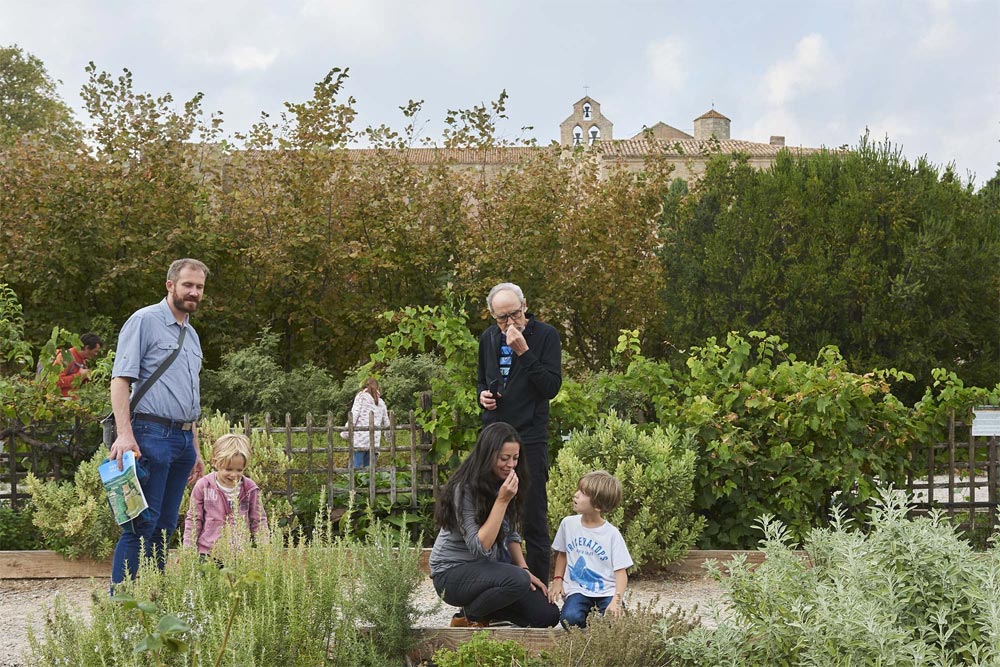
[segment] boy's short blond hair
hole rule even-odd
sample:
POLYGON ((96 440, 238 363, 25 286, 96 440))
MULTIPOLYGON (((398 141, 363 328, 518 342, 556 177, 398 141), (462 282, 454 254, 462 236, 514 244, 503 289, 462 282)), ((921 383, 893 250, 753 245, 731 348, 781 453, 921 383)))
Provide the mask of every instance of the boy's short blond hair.
POLYGON ((606 471, 598 470, 583 475, 578 482, 578 489, 589 498, 592 505, 603 513, 609 513, 615 510, 622 502, 623 492, 622 485, 618 479, 606 471))
POLYGON ((245 435, 239 434, 227 434, 220 437, 213 443, 212 450, 212 466, 216 469, 229 462, 237 455, 243 456, 245 465, 248 467, 250 462, 250 441, 245 435))

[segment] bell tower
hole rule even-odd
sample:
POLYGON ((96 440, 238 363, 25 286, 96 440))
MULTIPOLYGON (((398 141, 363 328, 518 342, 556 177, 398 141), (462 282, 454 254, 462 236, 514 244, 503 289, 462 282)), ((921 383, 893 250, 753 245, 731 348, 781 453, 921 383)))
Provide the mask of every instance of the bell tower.
POLYGON ((573 104, 573 113, 560 124, 560 143, 565 146, 589 146, 601 141, 609 141, 613 138, 612 133, 613 123, 601 114, 600 104, 589 96, 585 96, 573 104))

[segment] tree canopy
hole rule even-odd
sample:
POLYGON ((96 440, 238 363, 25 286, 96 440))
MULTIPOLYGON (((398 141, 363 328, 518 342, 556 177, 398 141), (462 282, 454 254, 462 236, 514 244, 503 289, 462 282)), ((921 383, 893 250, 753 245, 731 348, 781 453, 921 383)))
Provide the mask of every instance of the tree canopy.
POLYGON ((77 144, 81 137, 81 129, 71 110, 59 97, 56 87, 58 82, 50 77, 42 61, 15 45, 0 48, 0 145, 9 145, 19 140, 31 137, 63 145, 77 144))
MULTIPOLYGON (((136 309, 162 296, 166 266, 177 256, 197 256, 212 268, 205 301, 197 316, 209 368, 217 367, 223 354, 251 344, 266 327, 278 337, 278 363, 287 370, 308 363, 336 373, 365 362, 390 325, 381 312, 456 300, 476 335, 489 324, 483 298, 491 285, 507 279, 523 286, 533 312, 561 330, 570 369, 606 367, 622 329, 638 329, 643 351, 664 360, 714 335, 723 340, 729 331, 765 330, 780 336, 799 357, 809 358, 836 344, 853 370, 893 366, 913 373, 922 387, 934 366, 953 370, 969 383, 988 385, 997 381, 1000 203, 994 179, 979 191, 923 160, 911 165, 890 145, 861 140, 854 149, 804 155, 782 152, 770 169, 756 170, 739 154, 710 157, 706 174, 683 187, 664 158, 652 154, 639 172, 602 161, 593 150, 534 146, 529 158, 493 171, 454 164, 442 150, 429 165, 407 159, 421 102, 402 106, 405 128, 357 128, 353 98, 344 93, 349 72, 334 68, 303 102, 290 102, 276 120, 265 115, 249 129, 226 134, 220 113, 205 115, 200 94, 186 101, 138 91, 130 71, 114 77, 90 64, 83 96, 91 121, 84 152, 23 143, 0 150, 0 280, 9 284, 24 306, 25 340, 41 341, 54 324, 71 331, 98 330, 113 342, 115 329, 136 309), (375 148, 361 155, 347 147, 359 136, 375 148)), ((495 103, 449 112, 448 147, 490 151, 504 143, 493 138, 507 99, 504 92, 495 103)))
POLYGON ((827 345, 836 345, 854 369, 900 367, 925 380, 936 365, 954 369, 972 383, 991 384, 998 378, 997 333, 1000 322, 1000 208, 985 187, 978 197, 971 185, 962 185, 950 169, 942 172, 922 159, 911 165, 889 144, 872 144, 864 137, 853 150, 797 157, 783 152, 770 169, 757 171, 739 157, 717 156, 694 195, 664 213, 661 257, 666 287, 662 293, 665 335, 679 347, 698 344, 708 336, 759 329, 781 336, 798 354, 811 356, 827 345))

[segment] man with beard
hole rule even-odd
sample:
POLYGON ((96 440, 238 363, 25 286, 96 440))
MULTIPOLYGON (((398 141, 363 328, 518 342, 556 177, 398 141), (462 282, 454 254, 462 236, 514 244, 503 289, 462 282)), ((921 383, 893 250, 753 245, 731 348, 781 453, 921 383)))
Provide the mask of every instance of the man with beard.
POLYGON ((128 319, 120 331, 110 390, 117 434, 109 453, 121 470, 123 453, 132 450, 142 471, 142 486, 149 507, 142 515, 125 524, 115 550, 112 568, 112 585, 122 582, 127 574, 134 578, 138 570, 140 547, 163 568, 170 535, 177 527, 179 507, 187 484, 201 476, 204 467, 198 447, 196 421, 200 414, 200 373, 203 356, 198 336, 188 320, 203 298, 208 268, 198 260, 185 258, 174 261, 167 272, 166 297, 158 303, 138 310, 128 319), (165 371, 148 386, 143 386, 163 363, 173 357, 165 371), (130 398, 136 390, 143 392, 137 404, 130 406, 130 398))
POLYGON ((526 459, 527 485, 524 502, 521 533, 527 545, 526 562, 532 574, 542 581, 548 583, 551 542, 547 521, 548 439, 549 401, 556 396, 561 386, 561 345, 558 333, 553 327, 535 319, 528 309, 521 288, 512 283, 500 283, 491 290, 487 298, 487 306, 497 325, 490 326, 480 337, 479 346, 477 390, 484 424, 506 422, 515 428, 522 440, 522 456, 526 459))

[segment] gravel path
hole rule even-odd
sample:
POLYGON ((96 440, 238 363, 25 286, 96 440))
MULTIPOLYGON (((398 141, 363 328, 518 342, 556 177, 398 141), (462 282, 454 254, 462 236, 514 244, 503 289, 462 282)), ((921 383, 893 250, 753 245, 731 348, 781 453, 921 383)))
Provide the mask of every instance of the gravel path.
MULTIPOLYGON (((39 633, 47 612, 56 596, 62 594, 71 604, 84 611, 89 619, 91 591, 107 591, 107 579, 37 579, 32 580, 0 580, 0 667, 21 667, 26 664, 24 655, 28 648, 27 629, 30 624, 39 633)), ((700 577, 672 577, 651 579, 634 579, 629 582, 628 604, 648 604, 658 599, 657 604, 661 609, 672 604, 690 610, 697 607, 705 613, 710 602, 721 597, 721 589, 713 580, 700 577)), ((447 627, 455 608, 442 604, 433 612, 437 599, 429 579, 425 579, 418 591, 421 606, 431 611, 418 622, 421 627, 447 627)))
POLYGON ((27 631, 29 624, 40 634, 46 613, 57 595, 62 594, 72 604, 85 611, 89 621, 90 593, 97 587, 107 590, 108 580, 76 579, 33 579, 29 580, 0 580, 0 667, 20 667, 25 664, 24 655, 28 648, 27 631))

